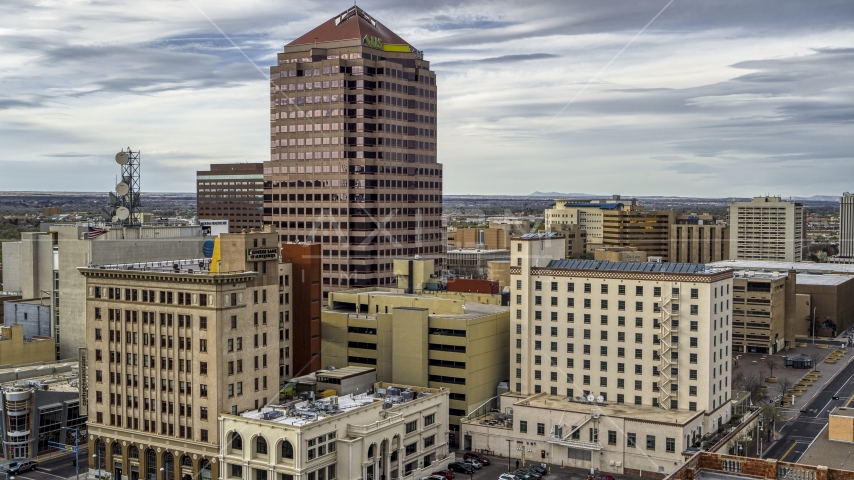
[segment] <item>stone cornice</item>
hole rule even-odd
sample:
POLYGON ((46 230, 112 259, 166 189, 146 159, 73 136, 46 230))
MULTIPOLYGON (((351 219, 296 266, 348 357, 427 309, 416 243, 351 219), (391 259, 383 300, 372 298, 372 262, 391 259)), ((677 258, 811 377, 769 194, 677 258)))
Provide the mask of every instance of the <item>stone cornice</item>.
MULTIPOLYGON (((630 272, 595 270, 579 270, 557 269, 545 267, 534 267, 530 269, 532 276, 595 278, 652 281, 707 283, 712 283, 732 278, 735 270, 729 269, 712 273, 682 274, 650 272, 630 272)), ((510 269, 510 275, 521 275, 521 267, 513 265, 510 269)))
POLYGON ((146 281, 180 283, 213 284, 231 284, 251 281, 259 274, 256 272, 224 273, 211 274, 207 273, 175 273, 159 271, 127 270, 93 268, 89 267, 79 267, 78 271, 87 278, 119 279, 139 281, 146 281))

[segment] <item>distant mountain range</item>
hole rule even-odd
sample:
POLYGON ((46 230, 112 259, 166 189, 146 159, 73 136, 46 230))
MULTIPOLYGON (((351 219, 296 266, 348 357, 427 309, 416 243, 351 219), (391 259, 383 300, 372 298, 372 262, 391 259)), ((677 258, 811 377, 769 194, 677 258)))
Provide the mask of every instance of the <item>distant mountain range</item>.
MULTIPOLYGON (((541 192, 537 191, 527 195, 530 197, 566 198, 584 198, 588 197, 599 198, 610 198, 612 195, 596 195, 581 193, 541 192)), ((783 197, 783 200, 788 200, 792 198, 797 201, 828 202, 838 202, 841 195, 840 196, 814 195, 809 197, 783 197)), ((681 198, 679 197, 669 197, 645 196, 647 198, 681 198)), ((750 201, 750 198, 739 198, 740 201, 750 201)), ((626 198, 631 198, 634 196, 626 196, 626 198)), ((732 198, 730 197, 720 197, 723 198, 732 198)), ((637 198, 643 198, 644 196, 641 196, 637 198)))
MULTIPOLYGON (((528 196, 537 197, 565 198, 572 197, 594 197, 599 198, 600 196, 582 193, 570 193, 548 192, 541 192, 537 191, 528 195, 528 196)), ((611 196, 609 195, 601 196, 601 197, 605 198, 611 196)))

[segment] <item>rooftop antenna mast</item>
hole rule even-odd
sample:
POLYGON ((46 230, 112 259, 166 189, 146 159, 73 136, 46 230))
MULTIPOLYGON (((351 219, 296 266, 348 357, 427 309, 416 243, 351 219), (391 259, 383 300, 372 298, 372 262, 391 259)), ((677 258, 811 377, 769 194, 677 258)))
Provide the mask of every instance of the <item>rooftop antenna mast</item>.
POLYGON ((140 226, 140 220, 136 214, 140 211, 141 204, 140 199, 140 151, 133 152, 129 146, 127 150, 123 150, 116 154, 115 159, 117 164, 121 166, 121 181, 115 186, 115 194, 110 193, 110 203, 113 210, 111 220, 114 226, 129 227, 140 226))

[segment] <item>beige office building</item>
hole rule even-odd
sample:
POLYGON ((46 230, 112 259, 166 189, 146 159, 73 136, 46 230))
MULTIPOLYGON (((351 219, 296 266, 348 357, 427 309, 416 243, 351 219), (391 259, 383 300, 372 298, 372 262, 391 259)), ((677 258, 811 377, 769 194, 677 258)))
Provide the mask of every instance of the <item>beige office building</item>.
POLYGON ((655 257, 665 262, 671 261, 669 248, 670 226, 674 223, 676 214, 671 211, 647 211, 638 209, 630 210, 611 209, 603 211, 602 228, 602 245, 606 247, 633 247, 646 253, 647 257, 655 257))
POLYGON ((497 385, 508 378, 509 344, 509 309, 498 305, 486 305, 458 299, 443 298, 424 294, 407 294, 400 290, 374 288, 336 292, 330 295, 329 308, 322 312, 323 367, 354 365, 376 367, 379 381, 437 388, 441 387, 450 389, 450 422, 458 426, 460 418, 496 395, 497 385))
POLYGON ((236 415, 223 414, 220 418, 222 424, 220 461, 224 465, 223 480, 339 480, 424 478, 433 471, 445 468, 453 458, 447 443, 449 390, 378 382, 373 385, 373 393, 362 393, 318 399, 295 400, 283 405, 274 405, 236 415))
POLYGON ((780 197, 765 197, 755 197, 751 202, 732 202, 730 206, 729 219, 730 231, 729 258, 736 260, 761 260, 799 262, 805 257, 805 209, 801 203, 783 201, 780 197))
POLYGON ((437 81, 422 53, 356 5, 344 11, 286 45, 270 70, 271 160, 264 163, 264 223, 276 227, 282 241, 322 243, 324 297, 333 290, 394 284, 391 266, 394 257, 418 255, 436 259, 440 268, 444 250, 441 221, 443 174, 437 159, 437 81))
POLYGON ((0 365, 21 365, 39 362, 51 362, 55 360, 55 343, 53 338, 48 336, 32 336, 25 339, 24 332, 24 325, 18 324, 13 324, 6 327, 0 328, 0 365))
POLYGON ((511 268, 512 339, 511 390, 523 395, 542 393, 557 396, 585 398, 589 396, 610 403, 655 407, 672 411, 705 412, 705 431, 715 428, 719 421, 726 421, 731 386, 730 356, 733 270, 696 264, 650 263, 627 264, 578 260, 555 260, 535 266, 530 260, 550 253, 558 258, 563 251, 562 238, 527 235, 513 239, 513 254, 522 264, 511 268))
POLYGON ((477 248, 494 250, 509 249, 510 232, 506 229, 502 228, 481 228, 472 227, 455 229, 453 235, 448 237, 448 249, 468 249, 477 248))
POLYGON ((85 278, 76 270, 90 264, 100 265, 124 263, 156 262, 201 257, 203 244, 207 239, 199 226, 148 226, 111 229, 92 238, 86 224, 56 224, 48 226, 48 232, 24 232, 20 242, 8 242, 3 244, 4 287, 7 291, 18 292, 26 299, 48 297, 47 305, 51 305, 49 330, 57 346, 56 359, 75 357, 79 348, 86 346, 85 328, 86 314, 85 278))
POLYGON ((238 233, 244 230, 261 229, 263 222, 263 199, 264 187, 263 163, 234 163, 232 164, 211 164, 209 171, 196 171, 197 207, 197 218, 209 220, 228 220, 228 233, 238 233))
MULTIPOLYGON (((288 362, 290 306, 288 302, 290 284, 280 268, 277 235, 269 229, 262 233, 222 234, 215 243, 213 258, 155 264, 126 264, 82 267, 78 270, 86 278, 87 340, 85 387, 81 400, 88 404, 89 452, 102 452, 100 469, 111 473, 114 478, 197 478, 220 478, 218 413, 227 412, 237 414, 278 400, 282 368, 288 362), (159 474, 160 467, 169 472, 168 476, 159 474)), ((89 458, 89 468, 98 471, 97 461, 89 458)))
POLYGON ((637 199, 632 198, 622 199, 620 195, 615 195, 610 198, 597 199, 591 198, 572 199, 555 199, 555 205, 549 209, 545 209, 544 216, 545 226, 547 230, 551 227, 557 225, 577 225, 586 232, 586 242, 593 246, 602 244, 604 237, 604 212, 612 210, 633 210, 637 208, 637 199))
POLYGON ((600 247, 601 243, 588 249, 587 237, 588 233, 581 225, 575 224, 552 223, 544 229, 548 232, 555 232, 560 234, 566 238, 566 247, 565 258, 578 259, 588 258, 590 252, 596 248, 600 247))
POLYGON ((678 215, 670 226, 668 246, 669 250, 669 261, 683 263, 710 263, 728 259, 730 254, 729 247, 730 228, 725 224, 716 222, 714 218, 706 218, 683 215, 678 215))

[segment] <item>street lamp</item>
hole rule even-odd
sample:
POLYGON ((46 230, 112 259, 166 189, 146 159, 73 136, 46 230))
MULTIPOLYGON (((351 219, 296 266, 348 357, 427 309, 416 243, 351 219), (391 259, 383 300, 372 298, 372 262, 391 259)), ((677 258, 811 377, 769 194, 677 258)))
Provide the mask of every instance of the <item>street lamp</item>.
POLYGON ((100 446, 96 443, 97 453, 92 455, 93 458, 97 458, 98 472, 98 480, 102 479, 101 478, 101 473, 100 446))
POLYGON ((75 468, 75 480, 79 480, 79 439, 78 432, 77 428, 71 427, 65 427, 69 430, 73 430, 75 437, 75 462, 74 460, 75 468))
POLYGON ((169 464, 167 463, 165 463, 165 467, 164 468, 160 468, 160 471, 165 473, 165 480, 168 480, 169 478, 168 474, 169 474, 168 468, 169 464))
POLYGON ((812 331, 812 343, 815 344, 815 319, 817 307, 814 307, 813 312, 812 331))

